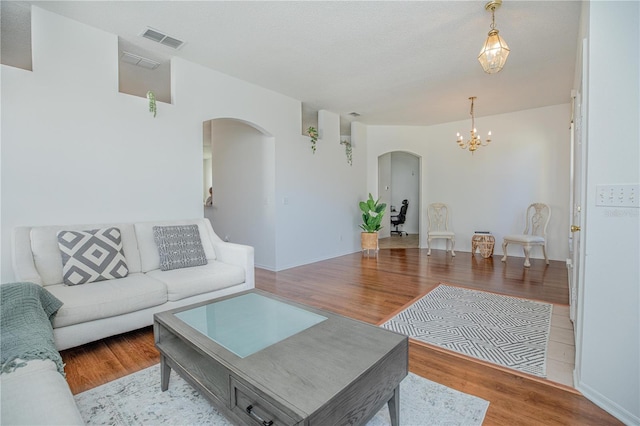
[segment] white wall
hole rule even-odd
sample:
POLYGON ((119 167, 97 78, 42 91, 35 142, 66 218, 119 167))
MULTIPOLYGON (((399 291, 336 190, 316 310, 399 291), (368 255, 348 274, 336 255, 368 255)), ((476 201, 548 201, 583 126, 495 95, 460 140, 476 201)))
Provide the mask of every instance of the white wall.
POLYGON ((248 122, 272 135, 276 145, 276 270, 359 250, 357 201, 365 192, 365 145, 354 146, 353 168, 346 163, 343 146, 339 144, 339 119, 330 113, 320 128, 323 132, 317 154, 311 154, 307 138, 300 135, 301 102, 178 58, 172 61, 172 104, 159 103, 156 119, 149 113, 146 99, 118 93, 117 37, 33 6, 32 16, 33 72, 2 66, 1 96, 2 112, 2 228, 2 283, 13 280, 10 252, 11 232, 14 226, 132 221, 202 217, 202 122, 216 118, 234 118, 248 122), (285 197, 291 202, 284 206, 285 197))
POLYGON ((275 269, 275 208, 274 202, 275 192, 275 146, 274 139, 265 135, 247 124, 236 120, 224 119, 211 120, 213 191, 215 195, 215 202, 212 211, 213 225, 219 235, 231 242, 250 245, 255 249, 255 265, 267 269, 275 269))
MULTIPOLYGON (((471 252, 471 236, 475 230, 489 230, 496 236, 495 254, 502 254, 501 242, 504 235, 523 232, 526 207, 533 202, 544 202, 550 204, 552 215, 548 230, 548 254, 551 259, 564 261, 568 254, 568 221, 570 135, 569 131, 570 103, 506 114, 477 118, 476 125, 480 133, 493 130, 493 140, 489 146, 481 148, 473 154, 458 147, 455 140, 456 132, 468 131, 470 120, 425 127, 415 126, 369 126, 367 130, 368 154, 368 183, 371 188, 375 187, 377 176, 377 157, 385 152, 401 150, 421 156, 422 181, 420 213, 420 227, 426 230, 426 206, 432 202, 445 202, 451 206, 451 225, 456 234, 456 250, 471 252)), ((523 257, 522 249, 518 246, 509 246, 509 255, 523 257)), ((533 249, 531 257, 542 258, 541 250, 533 249)), ((421 233, 421 247, 426 247, 426 231, 421 233)), ((436 248, 444 249, 444 241, 436 241, 436 248)))
POLYGON ((278 269, 284 269, 353 252, 360 251, 360 230, 361 216, 358 203, 367 197, 365 182, 366 170, 366 142, 362 136, 367 132, 355 122, 352 127, 353 165, 347 163, 344 146, 340 144, 339 115, 321 110, 319 114, 319 136, 316 153, 312 153, 310 139, 300 135, 289 143, 276 145, 276 219, 277 261, 278 269))
POLYGON ((581 348, 578 354, 577 388, 589 398, 627 424, 640 424, 640 266, 640 210, 636 208, 609 208, 596 205, 596 184, 640 183, 639 104, 640 2, 604 2, 594 1, 589 3, 587 115, 587 146, 586 219, 582 233, 585 241, 584 274, 579 333, 581 348))
POLYGON ((13 279, 10 252, 11 229, 18 225, 89 223, 136 220, 171 219, 182 217, 201 217, 202 153, 201 142, 172 105, 158 104, 160 119, 156 119, 148 112, 147 99, 118 93, 117 71, 117 37, 33 8, 33 72, 2 65, 2 282, 13 279))

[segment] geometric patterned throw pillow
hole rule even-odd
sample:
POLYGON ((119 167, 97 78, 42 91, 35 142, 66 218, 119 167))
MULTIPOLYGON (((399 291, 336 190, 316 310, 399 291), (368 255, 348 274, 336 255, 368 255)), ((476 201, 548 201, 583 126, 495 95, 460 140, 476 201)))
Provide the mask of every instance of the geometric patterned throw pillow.
POLYGON ((201 241, 198 226, 194 225, 171 226, 153 226, 154 239, 158 249, 160 260, 160 269, 163 271, 189 267, 205 265, 208 263, 201 241))
POLYGON ((63 267, 63 282, 68 285, 76 285, 93 282, 126 277, 129 272, 123 250, 120 230, 114 227, 83 231, 61 231, 57 232, 58 245, 61 251, 63 267))

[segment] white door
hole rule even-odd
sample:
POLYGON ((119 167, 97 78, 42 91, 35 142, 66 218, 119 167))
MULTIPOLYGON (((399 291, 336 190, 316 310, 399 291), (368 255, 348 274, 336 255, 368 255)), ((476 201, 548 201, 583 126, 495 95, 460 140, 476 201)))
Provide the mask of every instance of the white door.
POLYGON ((576 307, 578 290, 577 285, 579 277, 580 255, 580 228, 582 221, 581 193, 580 189, 582 185, 581 173, 582 165, 582 145, 580 139, 580 101, 581 97, 578 92, 573 98, 573 106, 571 128, 571 155, 570 178, 570 216, 569 221, 570 227, 569 232, 569 248, 570 258, 567 263, 569 282, 569 294, 570 316, 571 321, 575 323, 576 319, 576 307))
POLYGON ((569 242, 570 258, 567 262, 569 280, 570 318, 574 324, 574 331, 577 332, 576 322, 578 315, 577 309, 582 279, 582 263, 583 249, 581 236, 585 213, 582 203, 585 198, 584 189, 585 174, 586 132, 586 124, 582 121, 586 114, 585 107, 586 103, 584 98, 586 80, 586 39, 583 44, 582 55, 582 80, 580 90, 573 94, 571 129, 571 156, 570 179, 570 217, 569 242))

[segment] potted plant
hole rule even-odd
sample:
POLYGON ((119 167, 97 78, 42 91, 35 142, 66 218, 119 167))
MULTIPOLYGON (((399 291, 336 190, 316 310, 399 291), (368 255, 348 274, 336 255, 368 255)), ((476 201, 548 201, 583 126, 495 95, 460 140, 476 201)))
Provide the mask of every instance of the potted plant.
POLYGON ((379 199, 375 201, 370 193, 367 201, 361 201, 359 205, 362 215, 363 223, 359 226, 364 232, 361 233, 361 244, 363 250, 369 250, 371 249, 378 250, 378 232, 382 227, 381 223, 386 207, 386 203, 380 203, 379 199))
POLYGON ((314 154, 315 154, 316 150, 316 146, 319 135, 319 134, 318 130, 314 127, 312 126, 307 129, 308 136, 309 134, 311 141, 311 147, 314 154))
POLYGON ((345 145, 345 152, 347 159, 348 164, 352 167, 352 145, 350 141, 346 140, 342 140, 340 143, 341 145, 345 145))
POLYGON ((150 111, 155 119, 157 112, 156 100, 155 95, 153 91, 148 91, 147 94, 147 98, 149 101, 149 113, 150 111))

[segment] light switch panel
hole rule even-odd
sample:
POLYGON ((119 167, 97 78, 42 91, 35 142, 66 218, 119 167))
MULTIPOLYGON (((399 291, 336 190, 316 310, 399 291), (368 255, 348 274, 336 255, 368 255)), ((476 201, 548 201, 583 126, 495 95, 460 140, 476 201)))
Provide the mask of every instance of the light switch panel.
POLYGON ((608 185, 596 185, 596 206, 622 207, 639 207, 640 184, 610 184, 608 185))

